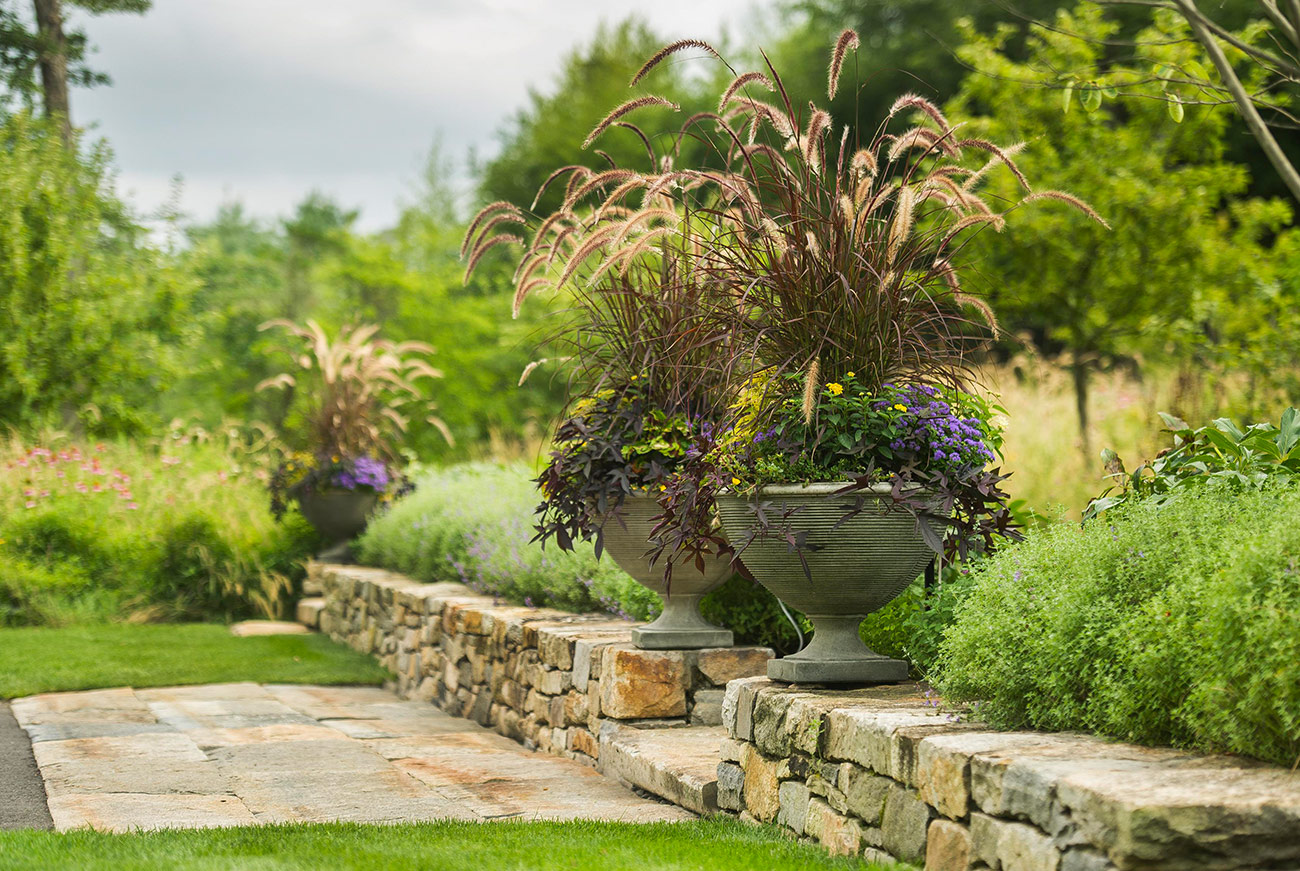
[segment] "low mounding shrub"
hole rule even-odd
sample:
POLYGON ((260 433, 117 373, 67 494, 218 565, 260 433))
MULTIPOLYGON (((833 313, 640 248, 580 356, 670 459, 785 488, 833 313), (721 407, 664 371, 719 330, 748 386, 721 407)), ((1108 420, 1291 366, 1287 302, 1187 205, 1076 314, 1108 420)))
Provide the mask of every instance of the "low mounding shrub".
MULTIPOLYGON (((428 581, 458 580, 481 592, 522 604, 581 612, 605 610, 628 619, 645 620, 656 616, 661 606, 657 596, 633 581, 607 557, 597 560, 591 543, 576 542, 571 553, 534 543, 534 511, 539 500, 530 470, 522 466, 471 464, 429 471, 417 478, 417 490, 372 522, 357 544, 360 561, 428 581)), ((795 635, 770 595, 760 587, 736 577, 704 600, 703 614, 736 632, 737 643, 762 643, 791 652, 795 635)))
POLYGON ((1300 758, 1300 490, 1275 488, 1243 493, 1203 489, 1161 506, 1150 500, 1127 504, 1081 526, 1064 524, 1033 530, 1024 543, 1004 550, 980 566, 942 641, 934 682, 949 700, 980 700, 979 714, 999 728, 1083 729, 1132 741, 1241 753, 1292 767, 1300 758))
POLYGON ((308 525, 296 513, 277 525, 265 507, 266 470, 232 442, 217 438, 175 437, 155 446, 127 443, 88 445, 57 439, 47 446, 31 447, 14 441, 0 451, 0 625, 51 625, 119 619, 225 619, 282 614, 304 558, 318 541, 308 525))

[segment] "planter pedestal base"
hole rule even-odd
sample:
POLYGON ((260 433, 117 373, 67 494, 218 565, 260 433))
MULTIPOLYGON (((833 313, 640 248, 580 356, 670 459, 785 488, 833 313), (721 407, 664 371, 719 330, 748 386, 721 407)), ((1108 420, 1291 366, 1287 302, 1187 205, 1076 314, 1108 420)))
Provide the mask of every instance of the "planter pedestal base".
POLYGON ((665 606, 660 616, 650 624, 632 630, 632 641, 636 647, 650 650, 695 649, 731 647, 734 641, 733 632, 707 622, 699 612, 700 595, 660 593, 665 606))
POLYGON ((858 627, 865 615, 830 615, 808 614, 815 630, 813 638, 806 648, 791 656, 768 661, 768 678, 787 682, 829 684, 837 683, 872 684, 906 681, 909 671, 908 663, 877 654, 863 643, 858 633, 858 627))
POLYGON ((769 660, 766 673, 770 679, 791 683, 812 684, 873 684, 901 682, 908 679, 909 667, 906 662, 882 656, 874 659, 828 660, 801 660, 790 657, 769 660))

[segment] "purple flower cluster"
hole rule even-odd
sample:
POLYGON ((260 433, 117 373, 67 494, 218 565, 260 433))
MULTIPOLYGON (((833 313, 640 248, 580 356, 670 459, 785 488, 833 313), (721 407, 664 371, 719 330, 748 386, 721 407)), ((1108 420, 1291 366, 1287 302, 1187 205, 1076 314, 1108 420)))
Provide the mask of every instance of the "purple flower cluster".
POLYGON ((896 419, 902 434, 889 445, 893 451, 910 453, 922 458, 927 456, 953 470, 980 468, 994 459, 994 455, 984 441, 979 419, 957 417, 950 404, 940 399, 937 389, 924 385, 911 385, 899 387, 884 385, 891 390, 889 397, 872 403, 872 408, 881 411, 902 406, 907 409, 896 419))
POLYGON ((338 472, 335 476, 334 482, 336 486, 352 490, 362 487, 368 487, 381 493, 386 489, 390 481, 386 465, 380 460, 369 457, 360 457, 350 463, 350 468, 346 468, 338 472))

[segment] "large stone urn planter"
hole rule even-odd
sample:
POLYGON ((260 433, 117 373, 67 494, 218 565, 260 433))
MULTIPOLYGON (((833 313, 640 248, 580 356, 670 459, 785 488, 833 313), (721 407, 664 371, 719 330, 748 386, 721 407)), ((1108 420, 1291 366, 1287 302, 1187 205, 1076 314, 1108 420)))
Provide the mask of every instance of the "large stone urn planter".
POLYGON ((306 491, 296 496, 300 511, 317 531, 331 545, 317 558, 348 562, 348 541, 364 530, 369 516, 378 501, 378 494, 372 491, 332 489, 306 491))
POLYGON ((663 511, 650 495, 630 495, 606 522, 603 531, 604 549, 616 563, 636 581, 659 595, 665 608, 654 622, 632 630, 633 643, 641 649, 695 649, 733 646, 733 633, 706 621, 699 612, 699 603, 704 595, 720 586, 732 575, 729 556, 708 558, 703 573, 693 564, 674 564, 670 583, 664 579, 664 567, 661 562, 651 565, 647 555, 650 533, 655 525, 653 518, 663 511))
MULTIPOLYGON (((806 614, 815 627, 811 643, 797 654, 768 662, 769 678, 795 683, 882 683, 906 680, 908 663, 876 654, 861 641, 857 628, 866 615, 886 605, 914 581, 934 555, 921 536, 915 516, 893 505, 888 484, 881 484, 861 493, 868 501, 861 512, 837 527, 857 496, 827 498, 848 483, 805 484, 762 487, 757 499, 774 507, 769 516, 779 517, 788 509, 797 509, 787 520, 793 533, 807 532, 805 555, 811 578, 805 572, 799 557, 780 536, 757 537, 743 552, 744 564, 759 582, 789 606, 806 614)), ((723 493, 717 500, 722 526, 733 543, 745 539, 755 522, 754 498, 723 493)), ((938 533, 944 524, 937 518, 925 518, 938 533)))

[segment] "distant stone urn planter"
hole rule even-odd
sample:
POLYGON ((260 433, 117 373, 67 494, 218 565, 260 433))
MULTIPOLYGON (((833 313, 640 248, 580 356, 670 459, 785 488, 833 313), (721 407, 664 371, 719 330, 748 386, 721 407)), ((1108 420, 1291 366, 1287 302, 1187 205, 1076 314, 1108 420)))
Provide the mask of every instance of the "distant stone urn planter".
POLYGON ((347 561, 347 542, 364 530, 369 516, 378 501, 378 494, 369 490, 328 489, 304 491, 297 496, 298 505, 303 515, 330 545, 319 557, 347 561))
MULTIPOLYGON (((816 483, 804 485, 780 485, 761 488, 757 499, 772 503, 777 511, 798 508, 788 519, 792 533, 807 532, 805 556, 811 579, 783 537, 756 538, 743 552, 745 565, 756 579, 787 605, 804 613, 814 625, 814 637, 807 647, 794 655, 768 661, 769 678, 796 683, 889 683, 907 679, 908 663, 879 655, 863 644, 857 629, 865 616, 889 603, 917 578, 934 555, 923 539, 913 515, 893 505, 888 484, 876 485, 861 494, 868 500, 861 512, 837 527, 855 497, 827 498, 848 483, 816 483)), ((753 498, 724 493, 717 498, 722 526, 733 543, 744 539, 755 522, 753 498)), ((944 524, 937 518, 924 518, 938 533, 944 524)))
POLYGON ((733 646, 733 633, 704 620, 698 604, 704 595, 720 586, 732 575, 729 556, 708 558, 703 573, 693 564, 674 564, 670 583, 665 580, 663 563, 651 565, 647 557, 650 533, 655 525, 654 519, 662 510, 651 495, 630 495, 604 525, 604 549, 615 562, 636 581, 659 595, 664 605, 663 613, 650 624, 633 629, 633 645, 643 649, 693 649, 733 646))

